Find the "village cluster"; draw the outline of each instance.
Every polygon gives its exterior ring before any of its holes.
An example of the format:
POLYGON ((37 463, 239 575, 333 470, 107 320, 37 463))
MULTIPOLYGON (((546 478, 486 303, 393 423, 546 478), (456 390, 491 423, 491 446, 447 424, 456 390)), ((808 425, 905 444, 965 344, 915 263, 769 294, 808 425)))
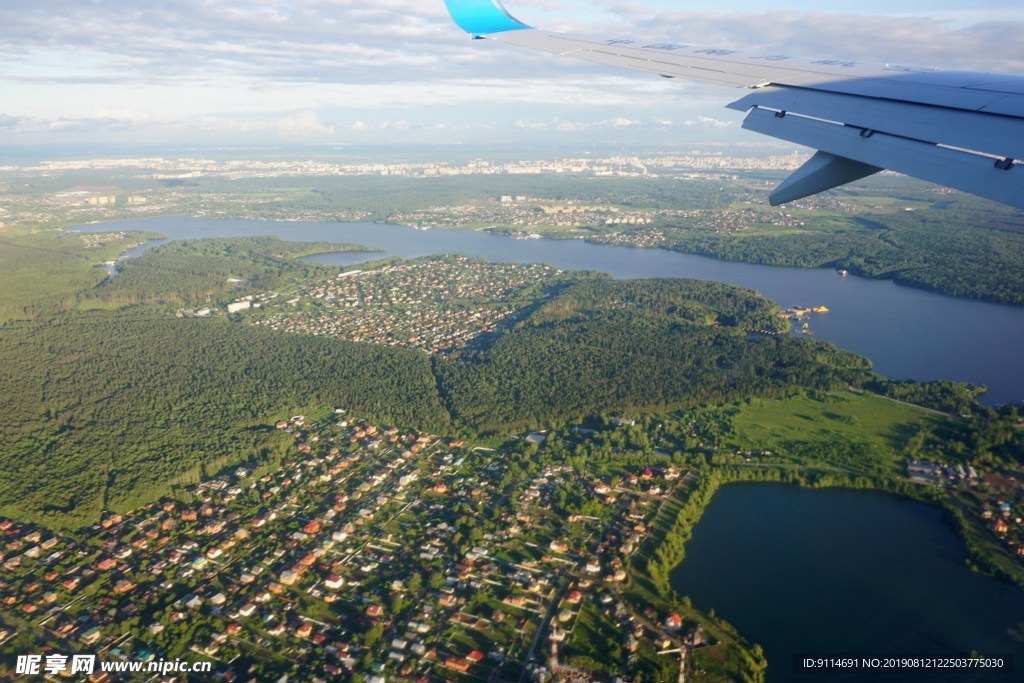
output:
MULTIPOLYGON (((588 675, 565 660, 565 655, 586 646, 586 630, 574 628, 584 612, 604 615, 621 625, 622 672, 630 672, 640 649, 681 651, 710 644, 700 628, 677 615, 630 609, 620 595, 630 557, 644 541, 661 499, 689 476, 676 468, 645 468, 614 481, 601 481, 556 464, 541 468, 516 450, 535 447, 544 435, 514 440, 499 450, 470 446, 459 440, 351 419, 340 411, 314 424, 299 415, 276 424, 294 442, 280 466, 242 467, 189 488, 183 499, 163 499, 127 514, 107 514, 98 525, 73 533, 56 533, 9 519, 0 520, 4 544, 0 574, 0 600, 5 615, 0 640, 27 633, 55 648, 131 660, 178 657, 212 662, 224 680, 262 680, 287 674, 299 680, 323 680, 354 674, 379 683, 396 675, 417 678, 514 680, 522 673, 588 675), (601 517, 557 514, 558 489, 565 480, 585 489, 603 510, 601 517)), ((108 673, 95 673, 92 680, 110 680, 108 673)))
POLYGON ((272 305, 263 304, 263 316, 255 319, 254 324, 280 331, 337 337, 348 341, 375 343, 417 349, 433 354, 446 354, 472 347, 484 337, 515 320, 528 291, 557 276, 561 272, 545 265, 492 263, 462 257, 444 256, 364 270, 348 271, 330 280, 317 282, 304 286, 288 298, 278 297, 272 305))
POLYGON ((675 227, 679 225, 678 218, 671 227, 657 227, 650 229, 636 230, 626 226, 618 230, 594 237, 593 241, 612 245, 649 248, 654 247, 671 247, 679 237, 686 233, 696 231, 711 233, 733 233, 746 231, 756 225, 768 225, 788 227, 801 227, 804 221, 787 212, 765 212, 748 209, 738 210, 696 210, 676 213, 689 214, 683 217, 687 222, 686 227, 675 227))
POLYGON ((409 224, 423 229, 437 227, 515 226, 521 229, 556 226, 563 227, 629 225, 648 225, 656 220, 681 217, 691 212, 684 211, 647 209, 626 211, 614 206, 571 201, 561 204, 553 203, 549 200, 523 196, 503 195, 490 202, 444 206, 437 206, 415 211, 396 213, 389 217, 389 222, 409 224))
POLYGON ((922 460, 907 462, 908 478, 917 483, 936 485, 951 489, 965 487, 976 492, 977 505, 969 508, 973 514, 977 514, 1008 552, 1024 560, 1024 518, 1019 508, 1015 510, 1013 505, 1001 497, 1003 492, 1019 490, 1023 484, 1011 475, 1002 475, 991 472, 980 474, 973 466, 957 464, 953 465, 922 460))

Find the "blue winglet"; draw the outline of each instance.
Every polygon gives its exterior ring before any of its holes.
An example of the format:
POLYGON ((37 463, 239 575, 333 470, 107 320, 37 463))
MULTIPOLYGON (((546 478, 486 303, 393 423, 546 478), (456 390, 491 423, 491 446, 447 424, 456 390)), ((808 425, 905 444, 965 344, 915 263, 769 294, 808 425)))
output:
POLYGON ((506 31, 527 29, 534 28, 511 16, 504 8, 499 0, 444 0, 447 8, 453 20, 460 28, 476 37, 482 35, 497 33, 506 31))

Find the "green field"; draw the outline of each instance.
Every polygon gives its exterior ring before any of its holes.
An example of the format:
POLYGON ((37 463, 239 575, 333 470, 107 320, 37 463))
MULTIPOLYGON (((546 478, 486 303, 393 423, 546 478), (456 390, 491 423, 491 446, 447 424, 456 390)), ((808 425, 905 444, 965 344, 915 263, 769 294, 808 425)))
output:
POLYGON ((850 467, 854 456, 866 457, 864 464, 887 469, 902 466, 903 457, 919 457, 927 435, 950 425, 950 419, 939 413, 870 394, 846 392, 814 392, 801 397, 776 400, 755 400, 740 409, 734 420, 738 448, 754 450, 770 450, 779 455, 797 457, 803 462, 850 467))

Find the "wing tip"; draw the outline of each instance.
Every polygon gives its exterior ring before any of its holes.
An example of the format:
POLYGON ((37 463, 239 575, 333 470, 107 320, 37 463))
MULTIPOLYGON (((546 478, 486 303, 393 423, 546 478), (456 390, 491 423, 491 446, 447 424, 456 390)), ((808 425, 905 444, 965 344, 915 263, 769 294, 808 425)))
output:
POLYGON ((452 19, 460 28, 475 37, 508 31, 528 29, 534 28, 515 18, 504 8, 499 0, 445 0, 445 4, 452 19))

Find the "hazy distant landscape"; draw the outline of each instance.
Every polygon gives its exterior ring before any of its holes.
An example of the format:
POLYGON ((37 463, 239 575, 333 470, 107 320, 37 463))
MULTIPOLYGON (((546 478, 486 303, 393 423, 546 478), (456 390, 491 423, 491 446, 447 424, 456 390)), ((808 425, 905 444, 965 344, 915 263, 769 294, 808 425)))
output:
POLYGON ((766 207, 766 192, 802 160, 792 155, 734 156, 728 152, 694 152, 667 156, 594 156, 549 159, 387 162, 348 163, 329 159, 283 161, 128 158, 34 163, 0 168, 6 221, 17 215, 21 226, 41 228, 146 216, 177 215, 319 221, 369 221, 488 230, 499 233, 585 239, 603 243, 672 249, 738 261, 806 267, 832 267, 871 277, 885 278, 947 294, 1020 305, 1024 302, 1024 233, 1012 209, 895 176, 876 177, 851 188, 777 208, 766 207))

